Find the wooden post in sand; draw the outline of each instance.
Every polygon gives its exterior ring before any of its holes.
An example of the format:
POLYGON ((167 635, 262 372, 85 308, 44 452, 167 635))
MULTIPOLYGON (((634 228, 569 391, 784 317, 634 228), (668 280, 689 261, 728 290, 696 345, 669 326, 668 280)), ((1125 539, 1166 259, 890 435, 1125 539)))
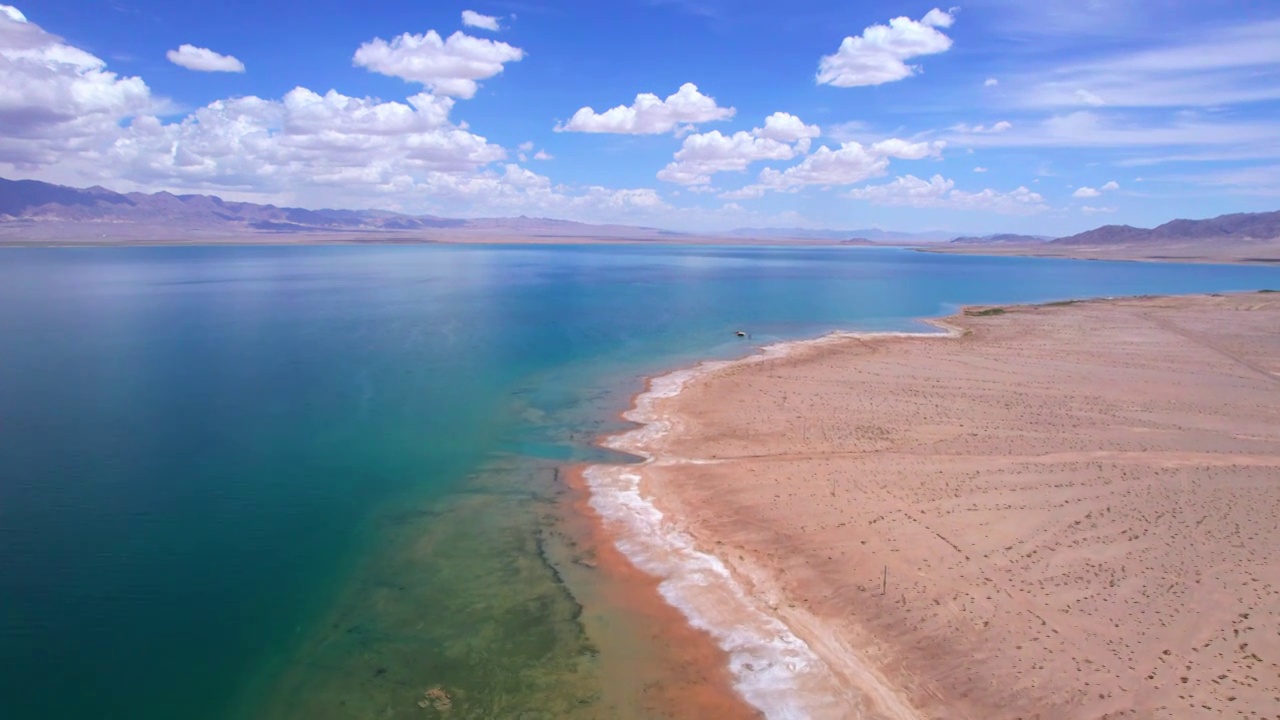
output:
POLYGON ((887 564, 884 567, 884 572, 882 582, 882 595, 886 594, 887 590, 887 564))

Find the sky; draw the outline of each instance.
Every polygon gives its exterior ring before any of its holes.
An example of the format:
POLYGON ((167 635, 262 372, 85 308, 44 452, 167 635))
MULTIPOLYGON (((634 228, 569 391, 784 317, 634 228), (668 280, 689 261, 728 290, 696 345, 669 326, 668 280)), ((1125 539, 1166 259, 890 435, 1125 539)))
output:
POLYGON ((0 175, 122 191, 205 193, 232 199, 306 207, 371 208, 454 217, 523 215, 698 231, 774 227, 1064 235, 1108 223, 1153 226, 1174 218, 1280 209, 1280 4, 1274 0, 974 0, 962 3, 799 0, 557 0, 372 2, 232 0, 212 4, 153 0, 42 0, 0 8, 0 175))

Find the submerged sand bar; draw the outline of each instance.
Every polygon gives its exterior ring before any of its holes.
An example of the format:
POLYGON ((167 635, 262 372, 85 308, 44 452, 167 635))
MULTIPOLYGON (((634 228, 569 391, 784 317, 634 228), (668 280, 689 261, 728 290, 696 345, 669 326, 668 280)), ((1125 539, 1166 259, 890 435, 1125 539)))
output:
POLYGON ((958 315, 952 338, 839 337, 772 350, 748 361, 714 364, 657 380, 631 416, 647 425, 612 442, 653 459, 638 468, 595 468, 593 500, 630 558, 664 579, 663 594, 727 647, 741 692, 769 717, 1092 718, 1280 717, 1280 294, 1093 301, 958 315))

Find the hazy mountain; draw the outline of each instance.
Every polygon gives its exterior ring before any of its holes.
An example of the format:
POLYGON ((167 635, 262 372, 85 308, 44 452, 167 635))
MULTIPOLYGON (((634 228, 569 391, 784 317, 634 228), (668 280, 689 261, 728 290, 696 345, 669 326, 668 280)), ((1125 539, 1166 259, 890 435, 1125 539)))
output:
POLYGON ((1280 212, 1231 214, 1205 220, 1175 220, 1150 230, 1115 224, 1053 241, 1041 236, 1008 234, 956 237, 940 232, 906 233, 876 229, 822 230, 799 228, 740 228, 719 236, 680 233, 653 228, 618 225, 597 225, 561 220, 528 217, 457 219, 374 210, 306 209, 227 201, 211 195, 159 193, 118 193, 101 187, 75 188, 28 180, 0 180, 0 235, 27 241, 106 238, 166 241, 214 236, 308 234, 324 237, 342 232, 344 241, 362 233, 387 234, 405 241, 515 239, 530 241, 566 239, 675 241, 694 239, 700 242, 791 240, 848 244, 910 244, 943 243, 950 246, 1130 247, 1228 245, 1250 246, 1254 243, 1280 239, 1280 212))
POLYGON ((165 226, 184 229, 217 229, 230 231, 305 232, 344 230, 406 230, 465 226, 465 221, 428 216, 411 216, 380 211, 314 210, 225 201, 218 197, 205 195, 176 195, 166 192, 152 194, 136 193, 121 194, 99 187, 79 189, 28 180, 15 181, 0 179, 0 221, 55 221, 79 223, 127 223, 165 226))
POLYGON ((1263 213, 1242 213, 1226 215, 1204 220, 1174 220, 1152 229, 1138 228, 1126 225, 1110 225, 1052 241, 1056 245, 1086 245, 1095 246, 1125 244, 1147 244, 1164 243, 1266 241, 1280 238, 1280 211, 1263 213))
POLYGON ((1030 244, 1047 242, 1053 238, 1044 236, 1013 234, 1006 233, 981 236, 964 236, 955 238, 949 241, 953 244, 1030 244))
POLYGON ((81 189, 28 180, 13 181, 0 178, 0 236, 38 241, 98 239, 166 241, 170 240, 281 234, 320 235, 343 233, 341 239, 358 239, 361 233, 392 235, 391 240, 422 241, 448 238, 476 241, 517 238, 532 241, 566 239, 639 240, 679 240, 688 234, 651 228, 617 225, 599 225, 552 219, 527 217, 456 219, 373 210, 303 209, 224 200, 212 195, 157 193, 118 193, 99 187, 81 189))
POLYGON ((734 237, 767 239, 826 240, 836 241, 859 240, 868 240, 878 244, 936 242, 943 241, 953 237, 954 233, 932 231, 917 233, 900 232, 877 229, 828 230, 798 228, 738 228, 730 231, 728 235, 734 237))

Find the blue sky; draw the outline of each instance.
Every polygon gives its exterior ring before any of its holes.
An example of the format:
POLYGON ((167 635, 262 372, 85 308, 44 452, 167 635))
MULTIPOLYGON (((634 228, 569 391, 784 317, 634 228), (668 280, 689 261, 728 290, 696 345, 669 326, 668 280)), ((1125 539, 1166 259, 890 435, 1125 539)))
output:
POLYGON ((976 0, 954 7, 925 2, 666 0, 367 3, 180 3, 131 0, 41 0, 0 11, 0 175, 122 190, 204 192, 229 198, 315 207, 371 207, 454 216, 528 215, 701 230, 771 226, 1064 234, 1106 223, 1153 225, 1171 219, 1280 207, 1280 4, 1245 0, 976 0))

